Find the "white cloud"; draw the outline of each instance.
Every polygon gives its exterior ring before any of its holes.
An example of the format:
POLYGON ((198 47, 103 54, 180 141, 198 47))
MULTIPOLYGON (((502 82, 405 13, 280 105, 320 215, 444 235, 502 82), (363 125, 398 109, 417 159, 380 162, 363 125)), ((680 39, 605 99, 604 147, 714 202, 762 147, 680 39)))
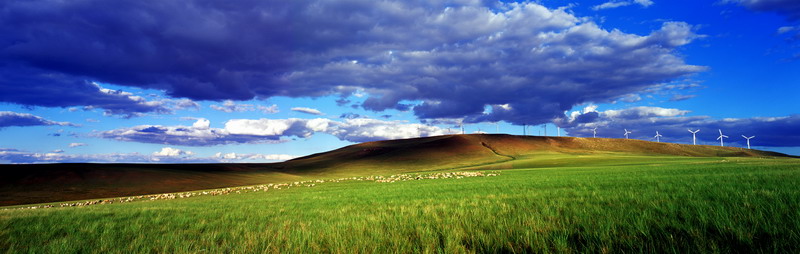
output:
POLYGON ((165 147, 158 151, 153 153, 153 156, 166 157, 173 157, 190 156, 194 155, 194 153, 190 151, 183 151, 183 150, 170 147, 165 147))
POLYGON ((779 34, 783 34, 797 29, 796 27, 792 26, 785 26, 778 28, 777 33, 779 34))
POLYGON ((88 144, 84 143, 70 143, 69 146, 71 148, 84 146, 88 146, 88 144))
POLYGON ((671 108, 651 107, 641 106, 637 107, 628 108, 620 110, 607 110, 599 113, 601 116, 609 118, 625 118, 629 119, 647 117, 668 117, 684 115, 691 111, 686 110, 682 110, 671 108))
POLYGON ((264 136, 278 136, 282 135, 291 127, 296 124, 304 124, 306 120, 300 119, 260 119, 256 120, 246 119, 232 119, 225 123, 225 129, 228 133, 233 134, 264 136))
POLYGON ((263 113, 266 114, 274 114, 279 112, 279 109, 277 105, 275 104, 274 104, 270 106, 257 105, 257 109, 263 113))
POLYGON ((654 4, 654 2, 650 0, 634 0, 634 2, 644 7, 647 7, 653 4, 654 4))
POLYGON ((210 126, 210 121, 208 120, 203 118, 199 118, 192 126, 197 129, 204 130, 209 128, 210 126))
POLYGON ((284 161, 296 158, 298 157, 296 156, 284 154, 238 154, 233 152, 227 153, 218 152, 213 156, 223 162, 236 162, 234 161, 244 162, 256 160, 275 161, 284 161))
POLYGON ((592 7, 592 9, 597 11, 598 10, 609 9, 627 6, 635 4, 637 4, 643 7, 648 7, 653 4, 654 4, 654 2, 650 0, 634 0, 632 1, 611 1, 598 5, 592 7))
POLYGON ((104 163, 234 163, 259 161, 274 162, 292 159, 298 156, 283 154, 244 154, 228 153, 224 154, 220 153, 209 157, 196 157, 194 153, 190 151, 185 151, 169 147, 165 147, 151 154, 129 153, 85 154, 67 154, 62 151, 58 150, 48 153, 40 153, 24 151, 14 149, 0 148, 0 161, 7 161, 11 163, 70 163, 81 162, 104 163))
POLYGON ((270 106, 259 105, 249 104, 238 104, 231 100, 225 100, 222 105, 215 105, 217 104, 210 105, 210 108, 221 111, 229 113, 234 112, 240 112, 255 111, 257 110, 265 114, 273 114, 279 112, 278 105, 274 104, 270 106))
POLYGON ((316 109, 305 107, 295 107, 290 109, 293 111, 298 112, 315 115, 322 115, 324 114, 320 111, 316 109))

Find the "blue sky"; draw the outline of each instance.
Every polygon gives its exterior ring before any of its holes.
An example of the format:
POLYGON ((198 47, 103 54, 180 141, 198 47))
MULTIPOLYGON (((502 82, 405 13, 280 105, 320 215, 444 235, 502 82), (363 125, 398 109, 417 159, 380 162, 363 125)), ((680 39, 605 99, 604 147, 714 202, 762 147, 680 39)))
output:
POLYGON ((558 125, 562 135, 588 137, 595 126, 600 137, 622 138, 622 129, 633 130, 632 138, 651 140, 658 130, 664 142, 689 143, 692 136, 685 129, 700 129, 699 144, 717 144, 718 128, 730 137, 725 145, 745 147, 743 135, 754 136, 753 148, 800 154, 800 102, 800 3, 782 0, 682 1, 635 0, 625 1, 541 1, 535 2, 453 1, 242 1, 231 4, 197 1, 151 2, 129 1, 36 1, 5 1, 0 4, 0 163, 85 162, 272 162, 325 151, 358 142, 457 133, 462 122, 467 132, 522 134, 524 123, 530 135, 555 134, 558 125))

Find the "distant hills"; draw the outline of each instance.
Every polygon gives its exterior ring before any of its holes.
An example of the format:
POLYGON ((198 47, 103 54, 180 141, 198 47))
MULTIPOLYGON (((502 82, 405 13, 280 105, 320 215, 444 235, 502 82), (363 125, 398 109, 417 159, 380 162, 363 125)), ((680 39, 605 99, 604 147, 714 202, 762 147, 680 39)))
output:
POLYGON ((544 153, 579 154, 623 153, 642 155, 664 155, 702 157, 789 157, 781 153, 738 148, 701 145, 688 145, 669 143, 660 143, 631 139, 523 136, 500 134, 469 134, 467 135, 451 135, 395 140, 368 142, 344 147, 339 149, 298 158, 273 165, 278 169, 321 171, 338 171, 349 168, 369 168, 373 171, 424 170, 464 167, 502 161, 544 153))
POLYGON ((737 157, 791 157, 780 153, 729 147, 660 143, 630 139, 521 136, 498 134, 468 134, 368 142, 277 163, 231 164, 93 164, 87 163, 15 165, 0 165, 0 205, 11 205, 124 196, 184 191, 321 178, 355 176, 438 170, 525 167, 534 167, 538 165, 557 166, 565 162, 591 164, 598 158, 608 158, 633 155, 642 156, 737 157), (556 157, 562 162, 535 163, 556 157))

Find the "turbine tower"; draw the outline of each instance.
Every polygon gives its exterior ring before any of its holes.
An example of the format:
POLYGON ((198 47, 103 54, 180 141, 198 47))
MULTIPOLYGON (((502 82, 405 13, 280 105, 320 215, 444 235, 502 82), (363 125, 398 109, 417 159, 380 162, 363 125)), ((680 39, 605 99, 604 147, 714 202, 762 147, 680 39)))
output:
POLYGON ((660 137, 664 137, 661 135, 660 135, 658 131, 656 131, 656 135, 654 137, 656 138, 657 142, 661 143, 660 142, 660 137))
POLYGON ((698 129, 694 131, 693 131, 689 129, 688 130, 689 132, 693 134, 693 145, 696 145, 696 133, 700 131, 700 129, 698 129))
POLYGON ((723 139, 725 138, 729 138, 728 136, 724 135, 723 134, 720 128, 719 130, 718 128, 720 135, 717 139, 718 140, 720 140, 720 145, 724 147, 724 143, 723 139))
POLYGON ((627 138, 628 140, 628 134, 632 133, 633 132, 626 130, 628 129, 624 129, 625 131, 624 135, 626 140, 627 138))
POLYGON ((561 127, 557 126, 557 136, 560 137, 560 128, 561 127))
POLYGON ((596 133, 597 127, 594 127, 593 130, 593 138, 596 138, 596 133))
POLYGON ((750 139, 754 138, 756 136, 747 137, 743 135, 741 136, 747 140, 747 148, 750 149, 751 149, 750 146, 750 139))

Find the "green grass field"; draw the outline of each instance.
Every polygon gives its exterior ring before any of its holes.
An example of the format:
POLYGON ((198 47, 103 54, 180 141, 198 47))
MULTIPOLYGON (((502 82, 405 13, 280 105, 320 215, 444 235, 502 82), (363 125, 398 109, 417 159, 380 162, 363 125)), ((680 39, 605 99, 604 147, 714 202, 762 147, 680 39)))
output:
POLYGON ((764 252, 795 253, 800 250, 800 159, 783 159, 610 155, 554 155, 519 158, 515 161, 472 168, 476 170, 498 169, 500 176, 453 179, 432 179, 384 183, 365 181, 350 181, 262 192, 77 207, 0 211, 0 249, 8 253, 143 252, 181 253, 306 252, 372 253, 399 252, 764 252))

